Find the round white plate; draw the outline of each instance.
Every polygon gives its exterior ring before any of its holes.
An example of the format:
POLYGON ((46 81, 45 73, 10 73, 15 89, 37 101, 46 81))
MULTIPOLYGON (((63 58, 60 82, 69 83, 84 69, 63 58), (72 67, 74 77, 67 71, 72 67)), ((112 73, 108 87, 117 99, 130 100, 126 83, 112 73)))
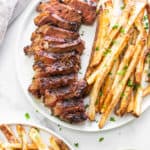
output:
MULTIPOLYGON (((104 128, 103 129, 99 129, 97 119, 98 121, 98 115, 96 121, 92 122, 88 121, 88 120, 83 123, 77 125, 71 124, 61 121, 57 118, 53 116, 50 114, 50 110, 45 107, 44 106, 39 100, 37 100, 28 93, 28 88, 32 80, 33 74, 32 66, 33 62, 33 58, 29 58, 28 56, 25 56, 23 49, 26 45, 30 44, 30 40, 31 34, 35 29, 36 28, 33 22, 34 17, 37 15, 35 9, 40 0, 32 1, 32 2, 25 11, 22 16, 22 23, 20 24, 20 28, 18 28, 18 39, 16 47, 16 54, 15 52, 16 57, 17 75, 22 88, 30 103, 32 103, 35 108, 36 109, 51 121, 55 123, 71 129, 89 132, 93 132, 100 131, 108 130, 119 127, 126 124, 135 118, 131 116, 126 116, 121 118, 115 117, 116 121, 114 122, 108 121, 104 128)), ((92 26, 82 26, 80 30, 80 31, 84 35, 80 37, 85 41, 86 48, 82 57, 82 63, 81 65, 82 67, 79 76, 82 77, 84 74, 86 70, 88 64, 94 37, 95 31, 95 24, 92 26)), ((150 105, 150 101, 146 100, 148 97, 144 99, 142 111, 145 111, 150 105)), ((88 100, 90 99, 86 98, 86 102, 90 101, 88 100)))
MULTIPOLYGON (((6 123, 2 123, 9 126, 14 132, 15 134, 16 132, 16 125, 22 125, 26 131, 29 131, 30 128, 35 128, 39 130, 40 131, 40 135, 44 143, 50 146, 50 144, 49 140, 51 136, 55 136, 57 138, 61 140, 68 146, 70 150, 73 150, 73 147, 64 139, 53 131, 44 127, 42 127, 38 125, 33 124, 19 123, 12 123, 8 122, 6 123)), ((5 139, 3 134, 0 133, 0 140, 2 141, 6 141, 6 139, 5 139)))

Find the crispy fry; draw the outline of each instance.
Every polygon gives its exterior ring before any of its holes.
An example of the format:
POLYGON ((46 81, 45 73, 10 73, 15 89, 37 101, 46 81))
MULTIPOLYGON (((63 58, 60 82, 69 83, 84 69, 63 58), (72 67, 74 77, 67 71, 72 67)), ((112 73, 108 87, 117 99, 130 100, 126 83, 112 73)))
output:
MULTIPOLYGON (((88 84, 92 85, 91 84, 97 79, 95 78, 101 78, 102 82, 103 81, 107 74, 110 70, 110 69, 113 64, 114 60, 122 51, 122 50, 126 44, 127 41, 129 37, 128 38, 128 34, 121 34, 117 39, 117 43, 119 44, 114 44, 111 48, 112 53, 109 53, 104 59, 100 66, 99 65, 97 69, 96 67, 96 69, 87 79, 88 84), (108 67, 105 66, 108 65, 108 67)), ((128 33, 136 19, 139 15, 140 13, 144 8, 146 4, 146 2, 144 2, 140 4, 140 8, 136 6, 137 8, 136 7, 129 19, 128 24, 124 29, 124 33, 128 33)), ((109 36, 110 38, 110 35, 109 36)))
POLYGON ((130 45, 127 50, 121 63, 117 72, 116 77, 115 75, 115 79, 114 81, 110 92, 107 96, 105 100, 104 105, 105 107, 100 111, 103 113, 111 102, 111 100, 113 93, 114 89, 119 83, 123 77, 127 70, 128 65, 133 55, 135 48, 135 46, 131 45, 130 45))
POLYGON ((55 150, 61 150, 59 146, 53 137, 50 138, 51 147, 55 150))
MULTIPOLYGON (((132 87, 130 83, 130 85, 128 84, 125 89, 125 91, 124 91, 122 96, 121 99, 120 105, 118 111, 117 109, 116 114, 119 116, 123 116, 125 114, 128 107, 130 100, 131 102, 131 98, 133 87, 133 85, 132 87)), ((129 81, 131 81, 129 82, 133 84, 133 74, 132 76, 129 81)))
POLYGON ((99 123, 99 127, 102 128, 106 122, 106 121, 108 118, 110 114, 119 101, 121 95, 129 78, 132 73, 133 72, 138 61, 138 59, 140 55, 141 50, 143 47, 144 42, 143 39, 144 38, 143 35, 139 35, 137 40, 137 44, 135 49, 135 53, 132 60, 131 61, 131 62, 124 77, 122 81, 117 87, 116 89, 115 87, 114 93, 111 104, 108 107, 104 114, 103 114, 101 119, 99 123))
POLYGON ((38 131, 36 129, 32 128, 31 128, 29 132, 29 136, 32 140, 39 150, 48 150, 48 148, 43 142, 40 136, 38 131))
POLYGON ((111 89, 115 76, 118 69, 119 63, 119 58, 115 63, 113 67, 106 80, 104 86, 102 90, 102 94, 99 98, 99 110, 101 113, 101 109, 104 107, 103 103, 104 105, 104 101, 107 95, 111 89))
POLYGON ((143 89, 143 95, 144 97, 150 94, 150 85, 149 85, 143 89))
POLYGON ((132 90, 131 99, 127 108, 127 113, 132 113, 134 108, 134 97, 133 88, 132 90))
POLYGON ((111 0, 107 0, 104 4, 100 13, 98 17, 97 33, 95 38, 95 42, 92 52, 93 50, 93 55, 91 60, 90 67, 96 66, 94 65, 98 63, 96 62, 100 60, 99 59, 103 57, 103 51, 101 50, 103 46, 105 37, 107 33, 110 23, 111 19, 111 14, 113 5, 111 0))

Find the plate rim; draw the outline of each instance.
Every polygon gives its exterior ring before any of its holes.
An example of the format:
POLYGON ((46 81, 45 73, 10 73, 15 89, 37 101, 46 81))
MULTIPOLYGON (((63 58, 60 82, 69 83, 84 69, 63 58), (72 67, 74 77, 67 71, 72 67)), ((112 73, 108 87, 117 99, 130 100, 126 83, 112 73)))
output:
POLYGON ((12 126, 13 125, 22 125, 26 127, 30 127, 37 128, 46 132, 51 135, 57 136, 56 137, 64 142, 70 149, 70 150, 74 150, 73 146, 63 137, 56 132, 51 129, 48 128, 44 126, 40 125, 36 123, 29 123, 31 122, 28 123, 23 121, 15 122, 5 121, 7 122, 2 123, 1 121, 0 125, 2 125, 3 124, 12 126))
MULTIPOLYGON (((96 129, 92 130, 86 129, 80 129, 80 127, 78 126, 73 125, 66 122, 60 120, 53 116, 49 115, 33 101, 35 101, 35 98, 31 98, 33 97, 28 93, 27 89, 25 90, 23 86, 19 71, 19 68, 17 60, 18 55, 18 51, 21 46, 20 46, 19 42, 16 42, 16 47, 14 55, 15 55, 15 59, 16 73, 17 79, 24 94, 28 101, 32 104, 33 108, 34 108, 40 112, 43 116, 44 117, 48 120, 56 124, 59 124, 64 127, 72 130, 84 132, 91 132, 91 133, 103 131, 107 131, 119 128, 120 127, 124 126, 128 124, 132 121, 136 119, 135 118, 131 116, 132 117, 127 118, 128 120, 124 119, 127 121, 122 121, 122 122, 112 126, 111 128, 107 127, 105 127, 102 129, 96 129)), ((19 37, 21 36, 21 32, 23 29, 25 22, 30 14, 34 9, 35 7, 41 0, 36 0, 38 1, 31 1, 21 16, 23 19, 24 17, 24 21, 22 21, 19 25, 17 39, 16 41, 19 41, 19 37), (27 11, 28 9, 28 13, 27 11)), ((144 111, 145 111, 148 109, 146 108, 144 111)))

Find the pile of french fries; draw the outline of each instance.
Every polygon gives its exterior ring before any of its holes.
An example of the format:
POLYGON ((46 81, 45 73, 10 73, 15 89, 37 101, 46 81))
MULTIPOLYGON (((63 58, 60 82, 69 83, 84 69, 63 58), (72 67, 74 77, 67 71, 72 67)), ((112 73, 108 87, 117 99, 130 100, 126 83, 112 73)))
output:
POLYGON ((46 145, 43 141, 41 137, 40 132, 38 129, 34 128, 30 128, 29 133, 26 132, 25 128, 21 125, 16 125, 16 131, 18 135, 15 135, 14 131, 8 125, 2 124, 4 125, 0 125, 0 130, 3 134, 7 140, 9 142, 4 142, 0 140, 0 150, 35 150, 69 150, 68 146, 59 139, 52 135, 49 140, 50 142, 50 146, 46 145))
POLYGON ((150 12, 150 8, 148 4, 147 0, 123 0, 124 5, 121 8, 122 14, 115 20, 115 24, 113 21, 113 12, 112 14, 114 8, 112 0, 105 0, 100 8, 100 12, 98 16, 97 27, 90 63, 86 75, 86 79, 89 85, 92 87, 90 95, 90 103, 88 113, 89 119, 94 122, 96 113, 100 113, 101 115, 99 123, 99 128, 103 128, 113 110, 117 116, 122 116, 130 112, 133 116, 140 117, 142 106, 142 98, 150 93, 150 88, 148 84, 146 87, 143 84, 144 81, 148 81, 150 64, 150 56, 149 52, 150 48, 150 33, 149 28, 150 12))

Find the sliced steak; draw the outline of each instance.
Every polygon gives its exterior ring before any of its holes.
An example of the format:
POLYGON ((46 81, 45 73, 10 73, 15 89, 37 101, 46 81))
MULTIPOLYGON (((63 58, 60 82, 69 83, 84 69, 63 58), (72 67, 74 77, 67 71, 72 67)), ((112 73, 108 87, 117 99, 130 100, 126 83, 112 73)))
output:
POLYGON ((75 98, 80 98, 84 97, 87 91, 88 86, 86 81, 82 80, 81 81, 77 81, 70 85, 70 86, 62 88, 60 88, 56 90, 47 90, 45 91, 44 100, 45 105, 51 107, 55 105, 57 101, 68 100, 75 98))
POLYGON ((83 103, 83 99, 72 99, 70 100, 58 101, 54 107, 52 109, 52 113, 53 115, 58 117, 63 120, 71 123, 78 123, 86 120, 87 118, 86 114, 85 113, 85 108, 83 103))
POLYGON ((95 19, 96 19, 96 9, 97 3, 93 1, 89 1, 85 2, 80 0, 64 0, 65 3, 70 6, 77 10, 81 11, 82 13, 82 17, 83 23, 88 24, 86 25, 90 25, 93 24, 95 19))
POLYGON ((46 64, 40 61, 36 62, 35 63, 33 66, 33 68, 36 72, 41 73, 42 73, 50 75, 61 75, 73 73, 77 73, 79 71, 80 67, 80 62, 79 62, 75 60, 71 59, 72 60, 64 60, 62 63, 61 61, 55 62, 52 64, 46 64))
POLYGON ((58 76, 42 77, 34 78, 31 85, 30 85, 29 89, 28 89, 31 94, 32 92, 32 96, 33 94, 34 96, 39 98, 44 95, 46 89, 50 90, 53 89, 58 89, 56 88, 67 86, 73 82, 77 79, 77 75, 75 74, 70 74, 68 75, 58 76))
POLYGON ((76 40, 63 43, 62 42, 62 41, 57 40, 57 41, 53 39, 54 40, 50 39, 41 39, 41 40, 37 42, 33 42, 30 46, 25 47, 24 50, 25 54, 30 55, 34 54, 37 51, 43 50, 45 51, 59 53, 63 53, 69 51, 76 50, 79 54, 83 54, 82 53, 84 49, 84 42, 79 38, 77 39, 76 40))
POLYGON ((74 40, 78 38, 79 37, 79 33, 67 30, 52 26, 53 25, 44 25, 42 26, 38 28, 37 28, 35 32, 33 32, 31 39, 33 42, 36 38, 41 37, 48 36, 56 38, 63 39, 67 41, 70 40, 74 40))
POLYGON ((80 55, 75 51, 68 52, 64 53, 54 53, 43 51, 37 51, 34 56, 34 58, 35 62, 39 61, 43 61, 42 62, 51 64, 55 62, 59 62, 57 61, 62 62, 67 60, 71 60, 71 59, 77 62, 79 62, 80 65, 80 55))
POLYGON ((37 8, 38 11, 42 13, 43 12, 47 11, 53 14, 55 14, 66 20, 70 22, 74 22, 78 24, 79 26, 81 23, 81 18, 82 20, 81 12, 72 8, 72 7, 62 4, 64 3, 59 3, 61 2, 55 0, 55 1, 46 2, 46 3, 44 2, 40 3, 38 7, 37 8))
POLYGON ((47 11, 40 13, 34 20, 35 25, 40 26, 41 26, 45 24, 49 24, 65 29, 73 31, 77 31, 79 29, 80 25, 75 22, 71 22, 64 19, 58 15, 54 13, 51 13, 47 11))

